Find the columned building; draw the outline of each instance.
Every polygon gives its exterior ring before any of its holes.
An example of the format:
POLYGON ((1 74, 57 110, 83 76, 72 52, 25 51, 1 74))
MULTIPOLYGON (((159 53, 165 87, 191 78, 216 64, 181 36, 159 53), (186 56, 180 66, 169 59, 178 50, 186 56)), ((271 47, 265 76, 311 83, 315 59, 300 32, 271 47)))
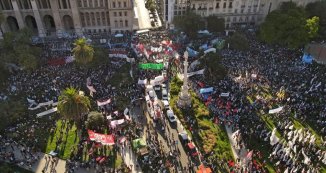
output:
POLYGON ((29 28, 41 37, 48 35, 55 34, 59 36, 65 33, 72 33, 81 34, 82 32, 93 33, 110 32, 132 30, 132 25, 133 15, 132 0, 0 0, 0 8, 3 12, 5 16, 5 21, 2 25, 3 32, 12 31, 16 31, 25 27, 29 28))
MULTIPOLYGON (((300 6, 304 6, 311 2, 320 1, 318 0, 190 0, 188 9, 204 17, 214 15, 225 19, 226 28, 231 28, 239 26, 247 26, 260 24, 264 20, 268 13, 276 9, 280 6, 282 2, 286 2, 290 1, 294 2, 300 6)), ((164 0, 164 16, 165 14, 164 20, 168 23, 172 23, 173 17, 178 15, 182 15, 183 13, 181 3, 177 0, 164 0)))

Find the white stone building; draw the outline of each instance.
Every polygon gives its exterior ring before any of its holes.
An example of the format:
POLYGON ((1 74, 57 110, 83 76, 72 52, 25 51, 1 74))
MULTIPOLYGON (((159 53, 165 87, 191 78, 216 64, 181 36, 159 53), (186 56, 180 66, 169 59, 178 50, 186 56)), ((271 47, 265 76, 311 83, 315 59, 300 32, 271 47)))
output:
MULTIPOLYGON (((180 1, 178 0, 164 0, 164 16, 165 14, 164 20, 168 23, 172 23, 174 16, 181 15, 185 12, 181 6, 185 4, 184 6, 189 6, 190 10, 202 16, 207 16, 214 15, 225 19, 226 28, 231 28, 235 26, 242 26, 255 25, 261 23, 264 19, 268 13, 278 8, 282 2, 286 2, 291 0, 191 0, 189 1, 184 0, 180 1)), ((318 0, 292 0, 294 2, 301 6, 304 6, 311 2, 320 1, 318 0)))
POLYGON ((73 32, 79 34, 83 32, 99 33, 102 32, 110 32, 132 30, 134 13, 133 10, 133 0, 0 0, 0 8, 3 12, 5 16, 5 21, 1 26, 4 32, 17 30, 26 27, 30 28, 41 37, 52 34, 60 35, 65 32, 73 32))

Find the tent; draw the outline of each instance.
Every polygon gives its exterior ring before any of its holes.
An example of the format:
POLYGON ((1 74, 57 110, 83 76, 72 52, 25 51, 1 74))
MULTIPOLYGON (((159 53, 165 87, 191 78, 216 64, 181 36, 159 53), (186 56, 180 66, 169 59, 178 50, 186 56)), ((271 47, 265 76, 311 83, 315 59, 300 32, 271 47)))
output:
POLYGON ((210 34, 208 30, 200 30, 199 29, 198 34, 210 34))
POLYGON ((196 51, 188 47, 186 49, 188 53, 188 56, 191 57, 196 57, 197 56, 199 52, 196 51))
POLYGON ((136 139, 132 141, 132 145, 134 149, 139 149, 143 147, 146 147, 147 146, 145 141, 143 139, 139 138, 137 139, 136 139))
POLYGON ((123 34, 119 33, 114 36, 116 37, 123 37, 123 34))
POLYGON ((210 88, 201 88, 200 90, 200 94, 208 93, 213 92, 213 87, 208 87, 210 88))
POLYGON ((311 64, 313 60, 312 55, 308 54, 304 54, 302 58, 302 60, 304 63, 311 64))

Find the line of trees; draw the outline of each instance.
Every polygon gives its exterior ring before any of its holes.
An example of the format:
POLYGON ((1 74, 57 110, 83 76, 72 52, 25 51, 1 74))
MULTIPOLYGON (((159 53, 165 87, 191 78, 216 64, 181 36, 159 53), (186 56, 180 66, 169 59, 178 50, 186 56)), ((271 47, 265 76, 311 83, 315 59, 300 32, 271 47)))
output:
MULTIPOLYGON (((267 43, 272 44, 276 44, 287 47, 292 48, 298 48, 302 47, 307 43, 312 40, 317 38, 321 34, 320 29, 320 18, 325 18, 325 15, 320 12, 313 11, 316 8, 320 8, 315 5, 308 5, 306 10, 302 7, 297 6, 294 2, 283 2, 280 8, 268 14, 264 22, 261 26, 259 32, 259 36, 261 40, 267 43)), ((325 3, 325 1, 319 3, 325 3)))

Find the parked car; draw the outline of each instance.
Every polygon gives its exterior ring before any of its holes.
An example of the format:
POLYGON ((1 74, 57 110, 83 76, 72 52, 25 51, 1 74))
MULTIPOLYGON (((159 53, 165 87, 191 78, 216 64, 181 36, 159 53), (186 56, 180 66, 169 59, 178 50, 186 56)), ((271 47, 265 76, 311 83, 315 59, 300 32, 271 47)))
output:
POLYGON ((162 101, 164 106, 165 110, 169 110, 170 109, 169 102, 166 100, 164 100, 162 101))
POLYGON ((187 147, 186 147, 188 152, 190 156, 194 157, 198 155, 199 153, 197 149, 193 143, 191 142, 190 141, 187 145, 187 147))
POLYGON ((168 119, 171 123, 174 122, 176 122, 176 117, 175 117, 173 112, 170 108, 169 111, 168 109, 166 114, 168 118, 168 119))
POLYGON ((168 94, 166 89, 162 89, 162 99, 164 100, 168 100, 168 94))
POLYGON ((178 135, 182 144, 184 145, 188 143, 189 143, 189 137, 186 131, 178 133, 178 135))

